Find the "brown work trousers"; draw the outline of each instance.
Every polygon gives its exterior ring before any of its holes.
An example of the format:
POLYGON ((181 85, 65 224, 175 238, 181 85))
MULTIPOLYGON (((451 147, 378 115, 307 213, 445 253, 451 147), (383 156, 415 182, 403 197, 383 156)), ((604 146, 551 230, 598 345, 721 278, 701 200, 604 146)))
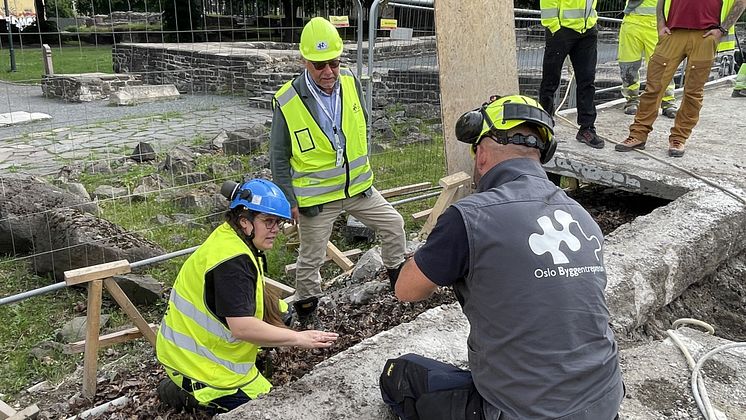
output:
POLYGON ((656 119, 665 90, 682 61, 686 58, 687 62, 684 78, 684 89, 682 101, 670 134, 670 140, 678 139, 682 144, 688 139, 694 126, 697 124, 704 94, 704 85, 707 81, 713 61, 716 55, 717 41, 711 36, 703 38, 704 30, 673 29, 670 34, 660 38, 648 65, 646 88, 640 99, 638 111, 630 128, 630 137, 642 141, 646 141, 656 119))

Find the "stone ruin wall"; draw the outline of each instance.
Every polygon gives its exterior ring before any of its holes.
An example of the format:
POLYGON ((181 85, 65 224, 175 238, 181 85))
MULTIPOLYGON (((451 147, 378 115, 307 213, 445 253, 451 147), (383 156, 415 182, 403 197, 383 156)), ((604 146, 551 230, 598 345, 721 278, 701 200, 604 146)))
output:
MULTIPOLYGON (((240 43, 243 48, 258 48, 257 53, 242 55, 216 54, 183 50, 164 45, 128 44, 118 44, 113 47, 114 72, 139 74, 144 84, 174 84, 181 93, 201 93, 206 92, 240 94, 256 99, 257 106, 268 106, 272 94, 287 81, 296 76, 302 68, 297 57, 287 55, 279 57, 261 52, 262 48, 286 50, 296 48, 293 44, 259 43, 240 43)), ((391 103, 427 102, 434 104, 439 104, 439 89, 437 69, 427 67, 408 70, 390 70, 374 75, 374 106, 379 107, 391 103)), ((410 57, 414 54, 435 54, 435 47, 433 39, 413 47, 390 45, 376 48, 376 61, 404 57, 410 57)), ((357 54, 356 50, 346 50, 344 56, 346 63, 354 63, 357 54)), ((367 50, 362 56, 367 63, 367 50)))

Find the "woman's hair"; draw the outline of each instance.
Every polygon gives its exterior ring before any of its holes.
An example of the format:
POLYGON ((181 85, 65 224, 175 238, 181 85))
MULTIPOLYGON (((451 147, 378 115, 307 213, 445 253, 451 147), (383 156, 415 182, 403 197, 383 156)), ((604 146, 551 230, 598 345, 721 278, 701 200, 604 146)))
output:
MULTIPOLYGON (((231 226, 239 237, 255 252, 254 257, 259 258, 256 254, 257 249, 252 241, 253 235, 250 237, 244 234, 240 224, 240 219, 245 218, 252 223, 257 213, 249 210, 241 206, 228 210, 225 215, 226 222, 231 226)), ((282 319, 282 314, 279 307, 279 296, 272 290, 264 285, 263 290, 263 321, 278 327, 287 328, 282 319)))

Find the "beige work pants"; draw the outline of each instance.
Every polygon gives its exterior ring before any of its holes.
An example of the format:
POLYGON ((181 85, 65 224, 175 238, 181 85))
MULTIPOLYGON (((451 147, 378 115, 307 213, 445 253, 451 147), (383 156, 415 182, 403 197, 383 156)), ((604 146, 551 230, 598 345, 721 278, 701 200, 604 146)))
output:
POLYGON ((685 144, 698 120, 700 111, 703 103, 704 85, 708 78, 712 63, 716 54, 717 44, 712 37, 703 38, 704 30, 673 29, 670 35, 663 36, 659 41, 649 63, 645 93, 641 95, 638 111, 630 128, 630 137, 644 142, 652 130, 665 89, 672 79, 679 65, 686 57, 688 61, 685 73, 683 98, 670 133, 670 140, 677 140, 685 144))
POLYGON ((361 194, 353 197, 324 204, 323 209, 317 216, 309 217, 301 214, 298 227, 300 246, 296 269, 296 295, 299 300, 322 295, 320 269, 326 255, 326 246, 330 237, 334 222, 343 210, 352 215, 367 226, 375 230, 381 238, 381 250, 383 263, 388 268, 395 268, 404 261, 406 239, 405 235, 403 218, 381 195, 375 188, 371 188, 372 195, 368 198, 361 194))

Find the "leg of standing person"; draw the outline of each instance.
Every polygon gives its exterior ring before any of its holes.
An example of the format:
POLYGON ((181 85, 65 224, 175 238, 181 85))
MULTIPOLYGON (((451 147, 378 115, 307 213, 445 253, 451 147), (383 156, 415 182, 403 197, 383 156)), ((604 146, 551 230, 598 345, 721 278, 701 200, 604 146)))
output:
MULTIPOLYGON (((674 96, 675 85, 673 78, 673 76, 666 88, 661 100, 661 106, 660 106, 663 115, 669 118, 675 118, 678 109, 675 103, 675 94, 674 96)), ((655 50, 658 40, 658 35, 657 28, 652 27, 645 31, 641 31, 640 38, 639 37, 644 53, 645 61, 649 67, 650 64, 650 59, 655 50)))
POLYGON ((540 104, 549 114, 553 116, 555 107, 554 101, 554 97, 560 83, 563 65, 568 53, 570 45, 573 41, 569 39, 575 31, 565 28, 561 28, 553 34, 547 29, 545 32, 545 47, 542 68, 542 77, 539 92, 539 100, 540 104))
POLYGON ((686 44, 688 38, 684 30, 676 29, 670 34, 662 37, 649 61, 645 91, 640 97, 640 104, 634 120, 629 129, 630 133, 628 138, 616 146, 615 150, 625 152, 637 148, 644 149, 647 138, 658 115, 658 109, 664 93, 664 87, 670 83, 678 66, 685 58, 686 44))
MULTIPOLYGON (((624 108, 624 113, 628 115, 635 115, 639 104, 640 74, 643 52, 645 48, 644 38, 641 34, 644 30, 643 26, 623 21, 619 32, 618 59, 622 84, 621 92, 626 101, 624 108)), ((649 52, 645 62, 649 61, 649 52)))
POLYGON ((598 31, 595 26, 580 35, 568 53, 573 67, 577 84, 576 94, 577 112, 577 122, 580 127, 576 139, 594 148, 604 148, 604 143, 595 133, 596 108, 594 103, 595 97, 595 77, 597 61, 597 47, 598 31))
POLYGON ((742 63, 738 71, 735 84, 734 89, 732 93, 732 97, 746 97, 746 63, 742 63))
POLYGON ((688 31, 689 40, 688 44, 693 47, 686 53, 688 57, 685 76, 684 89, 681 106, 677 115, 669 137, 669 156, 678 157, 684 155, 684 146, 699 118, 699 114, 703 103, 704 91, 704 86, 708 79, 717 48, 717 43, 713 37, 702 38, 702 31, 688 31))
POLYGON ((404 261, 406 242, 406 237, 403 218, 375 188, 371 187, 370 196, 360 195, 345 201, 344 209, 367 226, 374 229, 381 238, 381 255, 385 267, 390 270, 397 270, 404 261))
POLYGON ((342 210, 342 200, 324 204, 323 209, 319 214, 311 217, 301 214, 298 227, 300 245, 296 268, 296 296, 298 301, 303 301, 310 298, 322 296, 320 268, 324 261, 326 254, 326 247, 330 237, 334 222, 342 210))

